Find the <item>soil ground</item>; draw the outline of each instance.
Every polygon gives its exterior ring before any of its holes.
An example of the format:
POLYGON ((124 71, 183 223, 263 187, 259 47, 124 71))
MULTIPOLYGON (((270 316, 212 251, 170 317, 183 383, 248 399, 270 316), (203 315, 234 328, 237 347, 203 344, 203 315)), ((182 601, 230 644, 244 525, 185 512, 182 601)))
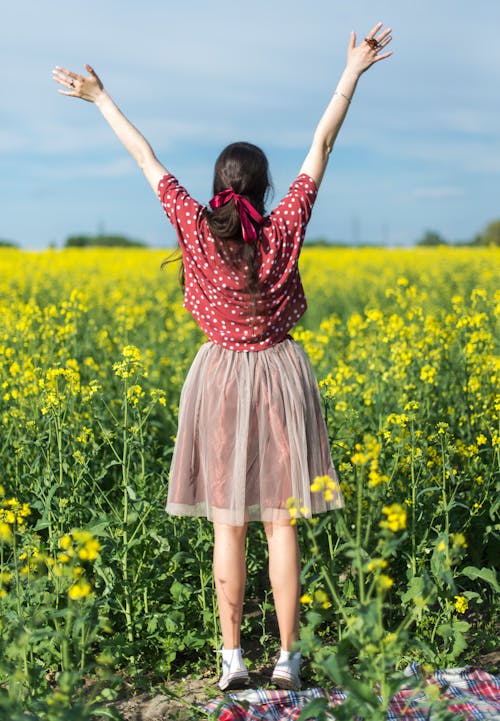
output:
MULTIPOLYGON (((198 705, 222 695, 216 684, 217 679, 212 677, 200 678, 189 677, 182 681, 169 682, 159 693, 150 692, 137 695, 131 698, 125 699, 114 704, 126 721, 193 721, 204 718, 204 714, 199 710, 198 705)), ((474 661, 473 665, 493 673, 498 673, 500 664, 500 651, 483 656, 474 661)), ((265 667, 250 673, 253 688, 264 686, 268 685, 272 667, 265 667)))
MULTIPOLYGON (((180 681, 169 682, 157 693, 152 692, 144 693, 119 701, 114 704, 126 721, 195 721, 206 717, 198 706, 215 698, 222 698, 224 694, 217 688, 217 678, 210 676, 205 678, 190 677, 180 681)), ((269 680, 272 670, 271 666, 250 672, 251 688, 256 688, 269 685, 269 680)))

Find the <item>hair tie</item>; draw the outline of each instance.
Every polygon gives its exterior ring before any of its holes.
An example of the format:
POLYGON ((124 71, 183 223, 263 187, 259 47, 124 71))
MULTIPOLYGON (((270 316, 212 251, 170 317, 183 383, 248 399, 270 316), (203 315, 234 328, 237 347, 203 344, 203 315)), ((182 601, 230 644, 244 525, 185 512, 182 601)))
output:
POLYGON ((264 221, 263 217, 246 198, 235 192, 231 187, 216 194, 209 203, 210 207, 214 210, 226 204, 231 200, 234 200, 235 206, 238 212, 242 229, 242 234, 244 242, 249 243, 255 242, 257 238, 257 234, 255 228, 251 222, 250 218, 260 224, 264 221))

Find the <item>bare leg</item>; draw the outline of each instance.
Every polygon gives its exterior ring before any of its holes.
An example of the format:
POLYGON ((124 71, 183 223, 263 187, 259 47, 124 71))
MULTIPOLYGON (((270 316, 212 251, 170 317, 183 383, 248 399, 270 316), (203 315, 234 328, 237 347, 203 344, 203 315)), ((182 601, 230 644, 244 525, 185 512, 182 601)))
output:
POLYGON ((240 635, 244 594, 246 578, 245 545, 247 526, 232 526, 214 522, 214 542, 213 565, 223 643, 224 649, 235 649, 240 647, 240 635))
POLYGON ((264 522, 269 552, 269 572, 278 622, 282 649, 288 651, 299 636, 300 575, 300 558, 296 528, 287 521, 276 522, 264 522))

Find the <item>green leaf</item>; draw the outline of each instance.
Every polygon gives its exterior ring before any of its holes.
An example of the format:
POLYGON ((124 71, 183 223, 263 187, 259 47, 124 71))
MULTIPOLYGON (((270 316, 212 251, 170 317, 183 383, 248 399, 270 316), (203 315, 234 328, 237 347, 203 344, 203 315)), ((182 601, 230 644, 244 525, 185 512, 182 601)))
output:
POLYGON ((113 719, 116 721, 123 721, 123 717, 121 715, 118 710, 112 707, 103 707, 97 708, 93 707, 92 710, 92 716, 98 716, 113 719))
POLYGON ((307 719, 318 718, 324 713, 327 708, 328 704, 326 698, 313 698, 301 712, 299 718, 298 716, 298 721, 307 721, 307 719))
POLYGON ((473 580, 480 579, 486 581, 496 592, 500 592, 500 587, 497 581, 496 574, 493 569, 487 568, 483 568, 479 569, 472 566, 468 566, 461 571, 461 575, 463 575, 473 580))
POLYGON ((109 521, 101 521, 92 526, 86 526, 86 530, 87 530, 95 536, 103 536, 108 534, 105 532, 109 526, 109 521))
POLYGON ((376 693, 371 686, 366 683, 364 683, 353 678, 345 677, 344 680, 344 686, 350 693, 368 704, 371 708, 375 709, 380 706, 380 703, 376 693))

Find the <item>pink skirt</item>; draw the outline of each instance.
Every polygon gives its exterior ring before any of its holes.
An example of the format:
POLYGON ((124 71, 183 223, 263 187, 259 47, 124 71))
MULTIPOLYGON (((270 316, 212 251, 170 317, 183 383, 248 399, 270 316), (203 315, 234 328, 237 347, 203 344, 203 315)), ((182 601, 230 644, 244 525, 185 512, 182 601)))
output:
POLYGON ((237 352, 228 350, 210 341, 201 346, 191 366, 181 393, 178 432, 171 467, 166 511, 172 515, 206 516, 209 520, 230 525, 242 525, 249 520, 277 521, 291 518, 286 500, 293 498, 305 517, 341 507, 343 502, 331 456, 326 427, 322 414, 318 387, 305 352, 293 339, 288 338, 275 346, 256 352, 237 352), (327 502, 322 492, 310 493, 310 484, 316 476, 329 476, 337 486, 327 502))

